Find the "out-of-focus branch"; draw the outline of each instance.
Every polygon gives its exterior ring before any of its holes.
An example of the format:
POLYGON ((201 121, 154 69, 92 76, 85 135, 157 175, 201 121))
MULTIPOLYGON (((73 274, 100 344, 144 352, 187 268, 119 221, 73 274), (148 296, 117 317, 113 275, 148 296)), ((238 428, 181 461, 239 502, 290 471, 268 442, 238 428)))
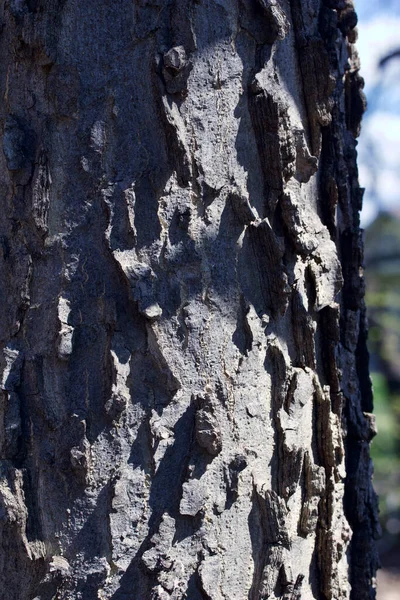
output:
POLYGON ((383 57, 379 62, 379 67, 383 67, 390 61, 394 58, 400 57, 400 49, 398 49, 383 57))

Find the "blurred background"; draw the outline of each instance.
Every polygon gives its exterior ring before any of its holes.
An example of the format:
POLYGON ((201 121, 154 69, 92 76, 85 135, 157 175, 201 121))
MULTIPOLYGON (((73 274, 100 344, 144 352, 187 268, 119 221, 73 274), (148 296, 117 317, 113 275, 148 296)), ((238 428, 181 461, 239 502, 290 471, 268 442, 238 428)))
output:
POLYGON ((355 0, 358 17, 359 38, 357 44, 361 62, 361 74, 364 78, 368 109, 364 116, 358 148, 360 183, 365 189, 362 224, 365 230, 365 257, 369 327, 369 344, 376 416, 379 434, 372 443, 372 453, 375 465, 374 484, 380 499, 380 514, 383 534, 379 546, 382 568, 378 575, 378 600, 400 600, 400 0, 355 0))

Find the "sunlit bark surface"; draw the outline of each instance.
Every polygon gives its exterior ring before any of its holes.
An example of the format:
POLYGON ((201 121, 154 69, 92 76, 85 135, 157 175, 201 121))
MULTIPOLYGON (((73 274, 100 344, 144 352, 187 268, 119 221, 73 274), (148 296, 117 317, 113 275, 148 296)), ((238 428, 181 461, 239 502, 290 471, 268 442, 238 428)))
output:
POLYGON ((2 347, 0 362, 0 599, 5 600, 161 600, 374 599, 376 514, 368 443, 374 433, 363 298, 362 245, 358 214, 363 196, 357 181, 355 141, 365 103, 354 44, 356 17, 350 0, 4 0, 0 4, 1 99, 0 336, 2 347))

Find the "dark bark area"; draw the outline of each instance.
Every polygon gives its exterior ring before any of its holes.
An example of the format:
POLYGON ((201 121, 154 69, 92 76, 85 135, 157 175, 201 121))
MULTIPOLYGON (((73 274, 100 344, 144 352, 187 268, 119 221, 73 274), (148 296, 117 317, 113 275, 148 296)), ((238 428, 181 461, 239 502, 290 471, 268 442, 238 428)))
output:
POLYGON ((2 131, 0 241, 1 312, 0 485, 0 597, 8 600, 69 599, 154 600, 373 599, 377 560, 374 543, 378 528, 368 445, 374 433, 367 351, 359 212, 363 195, 357 180, 356 141, 365 104, 355 45, 356 16, 350 0, 273 0, 13 0, 0 2, 0 74, 2 131))

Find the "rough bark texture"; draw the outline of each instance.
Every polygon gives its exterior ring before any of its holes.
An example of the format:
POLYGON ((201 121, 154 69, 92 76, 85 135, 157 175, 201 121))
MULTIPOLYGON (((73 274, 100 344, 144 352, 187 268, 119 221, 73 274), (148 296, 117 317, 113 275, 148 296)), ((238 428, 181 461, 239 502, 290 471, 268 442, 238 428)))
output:
POLYGON ((0 595, 3 600, 60 599, 165 600, 374 599, 376 504, 371 484, 369 442, 374 432, 363 298, 362 249, 358 213, 363 195, 357 180, 355 141, 364 104, 354 45, 356 17, 350 0, 1 0, 0 9, 2 149, 0 157, 1 340, 0 471, 0 595))

